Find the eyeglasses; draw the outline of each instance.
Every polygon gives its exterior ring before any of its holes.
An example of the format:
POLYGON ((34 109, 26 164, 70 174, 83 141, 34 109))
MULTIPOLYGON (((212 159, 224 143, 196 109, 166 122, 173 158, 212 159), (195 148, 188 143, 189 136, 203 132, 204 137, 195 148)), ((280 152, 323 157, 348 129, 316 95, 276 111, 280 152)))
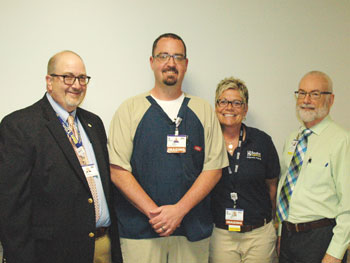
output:
POLYGON ((309 95, 311 99, 316 100, 320 99, 320 98, 322 94, 332 94, 332 92, 326 92, 316 91, 318 90, 314 91, 308 92, 301 90, 294 92, 297 99, 303 99, 308 95, 309 95))
POLYGON ((172 58, 173 58, 176 63, 181 63, 186 60, 186 58, 185 56, 181 54, 177 54, 171 55, 167 53, 161 53, 154 56, 152 56, 160 61, 160 62, 165 63, 169 61, 171 57, 172 58))
POLYGON ((225 99, 223 100, 217 100, 217 105, 218 103, 219 107, 227 107, 230 103, 233 108, 238 108, 236 109, 242 108, 242 107, 245 103, 239 100, 237 100, 229 101, 225 99))
POLYGON ((78 80, 80 85, 83 86, 87 85, 88 84, 91 77, 89 76, 82 75, 77 77, 73 75, 64 75, 50 74, 50 76, 55 77, 61 77, 63 78, 63 82, 67 85, 73 85, 75 82, 77 78, 78 80))

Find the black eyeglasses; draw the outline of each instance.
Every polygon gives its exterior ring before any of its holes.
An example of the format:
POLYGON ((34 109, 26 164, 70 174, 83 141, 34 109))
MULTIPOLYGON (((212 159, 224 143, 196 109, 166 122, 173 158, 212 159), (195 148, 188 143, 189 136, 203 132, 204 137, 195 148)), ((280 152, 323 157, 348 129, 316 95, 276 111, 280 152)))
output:
POLYGON ((316 100, 320 99, 321 95, 324 94, 332 94, 332 92, 322 92, 317 90, 309 92, 303 91, 304 90, 299 90, 294 92, 297 99, 303 99, 308 95, 309 95, 311 99, 316 100))
POLYGON ((83 86, 87 85, 88 84, 91 77, 89 76, 82 75, 77 77, 73 75, 66 75, 50 74, 50 76, 55 77, 61 77, 63 78, 63 82, 67 85, 73 85, 75 82, 77 78, 78 80, 80 85, 83 86))
POLYGON ((235 100, 231 101, 225 99, 223 100, 217 100, 217 104, 221 107, 227 107, 230 103, 233 108, 241 108, 245 103, 239 100, 235 100))
POLYGON ((180 63, 186 60, 186 58, 185 56, 181 54, 177 54, 171 55, 167 53, 161 53, 154 56, 153 57, 157 59, 161 62, 164 63, 169 61, 171 57, 172 58, 173 58, 176 63, 180 63))

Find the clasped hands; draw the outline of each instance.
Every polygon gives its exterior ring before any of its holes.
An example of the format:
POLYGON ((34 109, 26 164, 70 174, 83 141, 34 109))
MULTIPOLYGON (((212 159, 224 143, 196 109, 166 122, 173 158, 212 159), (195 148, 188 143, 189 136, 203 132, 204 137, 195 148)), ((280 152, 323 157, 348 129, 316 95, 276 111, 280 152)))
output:
POLYGON ((150 218, 149 222, 156 233, 158 233, 160 237, 165 237, 169 236, 179 227, 184 216, 185 215, 183 211, 175 204, 176 205, 164 205, 150 211, 149 218, 150 218))

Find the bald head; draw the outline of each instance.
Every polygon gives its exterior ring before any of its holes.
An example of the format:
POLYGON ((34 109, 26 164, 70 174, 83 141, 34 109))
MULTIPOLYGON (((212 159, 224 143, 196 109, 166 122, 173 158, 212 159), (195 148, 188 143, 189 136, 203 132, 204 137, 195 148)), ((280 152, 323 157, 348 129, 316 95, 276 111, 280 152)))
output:
POLYGON ((333 84, 331 78, 326 74, 320 71, 310 71, 304 75, 299 84, 300 87, 301 83, 310 80, 317 80, 318 84, 319 82, 322 87, 322 90, 325 91, 333 92, 333 84))
POLYGON ((62 58, 63 58, 68 55, 69 56, 73 55, 74 56, 78 57, 82 62, 84 65, 82 58, 76 53, 72 51, 68 50, 65 50, 58 53, 57 53, 51 57, 48 63, 47 69, 47 73, 48 75, 53 74, 55 73, 58 61, 62 58))

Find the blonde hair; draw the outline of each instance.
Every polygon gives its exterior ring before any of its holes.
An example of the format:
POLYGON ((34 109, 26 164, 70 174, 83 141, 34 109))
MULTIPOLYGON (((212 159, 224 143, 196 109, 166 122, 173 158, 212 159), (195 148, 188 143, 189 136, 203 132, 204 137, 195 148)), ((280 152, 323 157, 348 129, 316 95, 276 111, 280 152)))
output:
POLYGON ((247 87, 243 81, 237 78, 232 77, 228 77, 228 78, 223 79, 217 86, 215 98, 215 105, 216 105, 219 98, 222 94, 225 91, 229 89, 237 90, 242 98, 244 103, 247 105, 248 105, 249 96, 247 87))

